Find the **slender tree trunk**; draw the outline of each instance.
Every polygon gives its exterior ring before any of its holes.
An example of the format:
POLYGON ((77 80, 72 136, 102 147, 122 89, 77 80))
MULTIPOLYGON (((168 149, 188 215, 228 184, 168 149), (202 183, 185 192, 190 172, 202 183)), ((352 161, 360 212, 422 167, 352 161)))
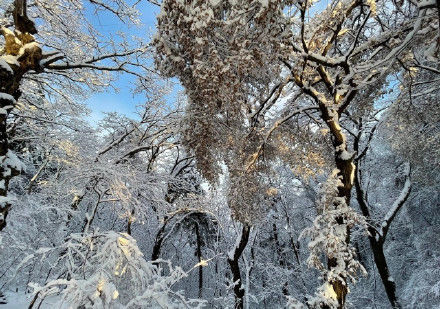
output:
POLYGON ((158 259, 159 259, 162 245, 165 235, 165 231, 167 224, 167 218, 165 218, 165 222, 164 223, 156 235, 155 242, 153 248, 151 260, 154 261, 158 259))
POLYGON ((235 308, 240 309, 244 309, 244 297, 245 291, 242 286, 242 282, 240 269, 239 264, 239 260, 248 242, 249 238, 250 230, 250 225, 244 224, 240 238, 240 239, 235 248, 230 252, 228 257, 228 261, 233 277, 234 286, 235 302, 235 308))
MULTIPOLYGON (((196 243, 196 253, 198 260, 198 262, 199 264, 202 260, 201 245, 201 237, 198 224, 199 223, 195 222, 196 243)), ((198 297, 201 298, 202 298, 203 285, 203 268, 204 267, 200 266, 198 268, 199 274, 198 272, 199 278, 198 277, 199 282, 199 286, 198 297)))
MULTIPOLYGON (((29 183, 27 189, 27 193, 30 194, 35 183, 43 171, 44 169, 47 165, 50 160, 48 156, 46 159, 39 168, 37 172, 32 178, 29 183)), ((50 151, 49 154, 47 155, 50 155, 50 151)))
POLYGON ((383 242, 377 241, 373 236, 369 236, 370 245, 373 252, 374 259, 378 272, 380 276, 388 298, 393 308, 402 308, 398 300, 396 293, 396 285, 390 274, 386 259, 384 253, 383 246, 383 242))
MULTIPOLYGON (((390 303, 393 308, 401 309, 401 306, 396 295, 396 285, 390 274, 386 258, 384 252, 385 235, 380 235, 376 229, 372 226, 368 226, 369 236, 368 236, 371 249, 373 253, 374 261, 376 266, 386 293, 390 303)), ((371 219, 368 203, 364 197, 364 193, 361 186, 361 175, 360 164, 362 156, 361 154, 356 160, 358 168, 354 182, 356 193, 356 198, 360 209, 363 215, 367 220, 371 219)), ((354 150, 359 153, 360 134, 354 138, 354 150)), ((362 117, 359 121, 359 133, 362 132, 362 117)), ((375 130, 375 127, 370 134, 370 140, 372 135, 375 130)), ((367 148, 362 153, 365 155, 367 148)))
MULTIPOLYGON (((278 236, 278 231, 275 223, 273 223, 273 231, 274 239, 276 247, 276 251, 279 258, 279 263, 281 268, 282 267, 283 268, 287 266, 285 255, 283 253, 283 249, 280 243, 278 236)), ((283 284, 282 291, 283 295, 287 296, 289 295, 288 286, 288 281, 287 281, 283 284)))
POLYGON ((131 212, 131 213, 127 221, 127 234, 130 235, 132 234, 132 223, 134 222, 134 218, 133 220, 135 214, 134 209, 131 212))
MULTIPOLYGON (((375 263, 386 293, 392 307, 395 308, 402 308, 398 300, 396 293, 396 285, 390 274, 388 266, 383 247, 384 243, 383 235, 379 235, 377 231, 371 226, 368 227, 370 246, 372 250, 375 263)), ((363 214, 367 219, 370 219, 370 213, 367 205, 364 199, 358 175, 355 180, 356 195, 358 203, 363 214)))

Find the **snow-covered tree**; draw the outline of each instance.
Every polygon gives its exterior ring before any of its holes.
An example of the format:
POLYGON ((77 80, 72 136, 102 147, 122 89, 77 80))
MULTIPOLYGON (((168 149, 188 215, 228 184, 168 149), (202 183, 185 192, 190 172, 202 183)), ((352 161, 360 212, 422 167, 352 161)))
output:
POLYGON ((0 104, 3 111, 0 118, 1 144, 0 155, 2 159, 1 181, 4 185, 0 191, 2 198, 1 206, 0 231, 5 227, 12 197, 7 195, 10 179, 21 172, 23 167, 14 153, 10 150, 7 123, 10 113, 19 118, 22 112, 17 112, 17 107, 24 106, 18 109, 26 111, 30 108, 43 109, 46 101, 68 105, 86 96, 88 92, 110 85, 115 77, 115 73, 128 73, 138 78, 139 86, 143 88, 150 83, 151 79, 148 73, 147 57, 148 51, 145 40, 129 39, 122 33, 113 38, 106 36, 104 40, 92 18, 101 14, 112 14, 115 20, 120 20, 121 24, 139 24, 136 2, 114 1, 103 2, 99 1, 75 1, 37 1, 15 0, 1 2, 0 12, 3 16, 0 21, 2 38, 1 42, 0 77, 0 104))
MULTIPOLYGON (((304 113, 315 120, 318 127, 328 132, 339 181, 334 183, 338 198, 344 199, 334 205, 341 214, 331 222, 341 229, 348 228, 343 241, 348 242, 352 225, 346 222, 351 215, 351 192, 355 183, 357 162, 352 140, 346 135, 351 132, 343 127, 343 118, 366 109, 375 109, 374 104, 383 93, 388 76, 405 68, 414 49, 420 44, 429 48, 429 59, 436 61, 436 38, 439 32, 429 31, 438 25, 435 1, 396 3, 352 1, 333 1, 323 8, 321 3, 302 1, 253 1, 249 2, 231 1, 188 2, 164 1, 158 20, 158 33, 155 43, 158 54, 157 61, 159 67, 166 75, 179 77, 190 99, 188 113, 197 129, 191 129, 188 145, 195 150, 199 163, 210 179, 219 172, 218 165, 223 159, 232 171, 241 165, 247 167, 241 171, 248 180, 239 182, 241 175, 235 176, 234 190, 240 190, 244 183, 253 197, 264 189, 251 184, 253 172, 262 173, 261 157, 269 158, 268 141, 279 135, 272 133, 289 125, 286 120, 304 113), (234 156, 224 154, 233 147, 236 140, 243 146, 236 151, 234 156), (290 96, 283 95, 283 90, 295 94, 290 96), (311 116, 310 111, 319 111, 311 116)), ((344 306, 348 291, 347 278, 353 255, 344 255, 346 260, 336 258, 333 253, 328 260, 328 268, 343 270, 340 276, 327 276, 328 286, 339 308, 344 306)), ((237 213, 245 214, 248 208, 261 202, 245 198, 247 206, 238 208, 237 213)), ((389 210, 393 217, 402 203, 398 202, 389 210)), ((265 181, 259 176, 255 182, 261 184, 265 181)), ((231 206, 238 202, 232 194, 231 206)))

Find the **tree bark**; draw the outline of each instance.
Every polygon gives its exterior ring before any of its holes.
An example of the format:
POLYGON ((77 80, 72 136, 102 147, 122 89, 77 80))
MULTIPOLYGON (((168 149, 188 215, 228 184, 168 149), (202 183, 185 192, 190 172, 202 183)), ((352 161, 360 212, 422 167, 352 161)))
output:
POLYGON ((134 218, 133 220, 135 214, 134 210, 134 208, 131 212, 129 217, 127 221, 127 234, 130 235, 132 234, 132 223, 134 222, 134 218))
POLYGON ((398 300, 396 293, 396 285, 390 274, 386 259, 384 253, 383 246, 383 242, 374 240, 374 237, 369 236, 370 244, 373 252, 374 260, 380 276, 388 298, 393 308, 402 308, 398 300))
POLYGON ((245 291, 242 287, 242 282, 240 269, 239 264, 239 260, 248 242, 249 238, 250 230, 250 225, 244 224, 240 238, 239 242, 233 250, 228 257, 228 261, 233 277, 234 286, 235 302, 235 309, 244 309, 244 297, 245 291))
MULTIPOLYGON (((375 263, 386 293, 390 303, 393 308, 402 308, 398 300, 396 293, 396 285, 391 276, 389 270, 383 247, 384 243, 383 235, 379 235, 377 231, 373 226, 369 225, 368 228, 369 236, 368 236, 371 249, 372 249, 374 260, 375 263)), ((356 197, 362 213, 367 219, 371 218, 368 206, 364 199, 363 194, 358 175, 355 180, 356 197)))
MULTIPOLYGON (((276 251, 279 258, 279 261, 280 267, 284 268, 285 267, 289 268, 288 262, 285 260, 287 260, 284 254, 283 255, 283 250, 279 240, 278 233, 278 231, 275 223, 274 222, 272 226, 273 230, 274 239, 276 247, 276 251)), ((288 286, 288 281, 287 281, 283 284, 282 291, 283 295, 287 296, 289 295, 288 286)))
MULTIPOLYGON (((386 258, 384 252, 384 244, 386 237, 386 233, 380 234, 371 224, 368 227, 369 236, 368 237, 374 260, 376 266, 386 293, 392 308, 400 309, 401 307, 396 292, 396 285, 390 274, 386 258)), ((360 209, 363 215, 367 220, 371 220, 371 216, 368 203, 364 196, 363 190, 361 186, 361 175, 360 163, 362 158, 367 153, 369 142, 366 147, 358 157, 356 160, 358 168, 355 179, 355 186, 356 198, 360 209)), ((356 153, 359 153, 359 146, 363 123, 362 124, 362 117, 359 121, 359 134, 355 137, 354 144, 354 149, 356 153)), ((373 136, 374 132, 376 129, 376 125, 370 133, 369 141, 373 136)), ((404 203, 407 197, 406 197, 401 201, 404 203)))
POLYGON ((36 42, 31 33, 36 33, 34 23, 28 19, 26 15, 26 6, 27 4, 25 0, 15 0, 14 5, 14 20, 15 28, 19 32, 13 32, 3 26, 0 31, 5 40, 4 55, 9 56, 18 61, 13 63, 8 63, 3 60, 0 66, 0 200, 0 232, 6 227, 7 218, 11 205, 8 195, 9 183, 12 178, 20 173, 22 168, 18 159, 9 148, 9 142, 7 132, 7 119, 9 114, 14 107, 21 94, 19 88, 21 80, 24 74, 31 70, 37 71, 41 71, 40 62, 42 58, 42 52, 40 48, 37 44, 28 44, 36 42), (24 51, 20 52, 21 48, 24 51))
MULTIPOLYGON (((334 149, 334 155, 336 168, 338 169, 338 175, 341 179, 342 185, 338 186, 338 196, 344 198, 347 205, 350 206, 351 195, 356 167, 353 161, 355 154, 349 155, 346 138, 339 123, 339 114, 330 107, 320 104, 320 108, 323 120, 326 122, 330 130, 332 137, 332 142, 334 149)), ((348 292, 347 281, 345 277, 341 280, 335 280, 330 282, 336 295, 336 297, 338 304, 338 308, 344 308, 345 304, 346 296, 348 292)), ((328 269, 330 270, 338 266, 336 258, 328 258, 328 269)), ((338 224, 343 225, 345 220, 341 217, 336 220, 338 224)), ((347 236, 346 243, 349 243, 350 239, 350 232, 347 226, 347 236)))
MULTIPOLYGON (((354 178, 356 167, 354 163, 354 153, 348 152, 347 139, 340 125, 340 116, 343 111, 355 97, 357 90, 352 91, 344 100, 344 103, 341 105, 342 96, 338 97, 333 95, 335 87, 327 78, 326 70, 321 65, 317 69, 329 93, 333 98, 333 102, 327 101, 324 95, 320 93, 315 89, 304 82, 302 76, 299 76, 287 62, 282 62, 292 71, 296 85, 300 87, 304 93, 310 96, 318 105, 321 114, 321 118, 326 124, 330 131, 334 153, 335 164, 342 184, 338 188, 338 197, 343 197, 347 205, 350 206, 351 190, 353 186, 354 178)), ((329 282, 334 290, 338 304, 338 308, 343 308, 345 305, 345 301, 348 290, 346 277, 329 282)), ((328 265, 329 271, 337 266, 337 260, 333 258, 328 258, 328 265)), ((345 220, 341 217, 336 220, 338 224, 343 225, 345 220)), ((349 242, 350 231, 347 226, 347 237, 346 242, 349 242)), ((323 306, 326 308, 329 306, 323 306)))
POLYGON ((151 260, 154 261, 158 259, 159 259, 162 245, 165 235, 165 231, 167 224, 167 218, 165 218, 162 226, 159 230, 156 235, 155 242, 153 248, 151 260))
MULTIPOLYGON (((202 259, 201 246, 201 234, 200 236, 199 226, 197 222, 195 222, 196 243, 196 254, 198 259, 198 263, 201 263, 202 259)), ((202 296, 203 286, 203 268, 204 267, 200 266, 198 268, 199 274, 198 272, 199 278, 198 277, 199 283, 199 287, 198 296, 201 300, 202 296)))

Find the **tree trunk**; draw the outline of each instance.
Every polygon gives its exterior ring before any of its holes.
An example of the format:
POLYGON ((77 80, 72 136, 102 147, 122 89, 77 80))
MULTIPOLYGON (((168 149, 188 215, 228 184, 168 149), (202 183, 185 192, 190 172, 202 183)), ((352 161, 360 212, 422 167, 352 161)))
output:
MULTIPOLYGON (((195 222, 196 243, 196 254, 198 259, 198 263, 201 263, 202 259, 201 246, 201 237, 198 224, 199 223, 195 222)), ((203 267, 201 266, 198 267, 199 275, 198 281, 199 279, 199 287, 198 296, 201 300, 202 296, 203 286, 203 267)))
POLYGON ((7 196, 10 180, 21 172, 22 168, 21 163, 9 148, 7 132, 7 119, 9 114, 14 107, 21 94, 19 90, 20 83, 24 74, 31 70, 40 71, 40 61, 42 58, 42 53, 38 44, 28 44, 36 42, 31 33, 36 33, 34 23, 28 19, 26 15, 26 0, 15 0, 14 5, 14 20, 15 28, 19 32, 15 32, 3 27, 0 32, 4 36, 5 42, 4 49, 4 55, 16 60, 9 63, 2 59, 0 67, 0 232, 5 228, 7 218, 11 205, 10 199, 7 196))
MULTIPOLYGON (((287 266, 288 270, 289 269, 289 265, 285 265, 287 264, 286 258, 284 254, 283 255, 283 250, 278 237, 278 231, 275 223, 274 222, 272 226, 273 230, 274 240, 275 242, 277 255, 278 255, 280 267, 281 267, 283 268, 287 266)), ((283 284, 282 291, 283 295, 287 296, 289 295, 288 286, 288 281, 287 281, 283 284)))
POLYGON ((127 221, 127 234, 131 236, 132 234, 132 224, 134 221, 134 214, 135 216, 134 208, 131 212, 131 213, 127 221))
MULTIPOLYGON (((338 196, 344 198, 347 205, 350 206, 351 190, 353 186, 356 167, 354 163, 354 153, 349 153, 345 134, 340 126, 339 119, 343 109, 340 105, 341 98, 334 97, 333 105, 320 97, 320 93, 311 88, 303 82, 302 78, 294 73, 295 83, 302 89, 304 93, 312 97, 318 105, 321 113, 321 119, 325 122, 329 129, 331 135, 334 152, 335 164, 342 184, 338 188, 338 196)), ((345 305, 345 301, 348 290, 346 278, 342 278, 329 282, 333 289, 338 303, 338 308, 343 308, 345 305)), ((337 260, 333 258, 328 258, 328 267, 330 271, 337 266, 337 260)), ((349 97, 345 98, 344 106, 347 106, 357 92, 353 91, 349 97)), ((337 219, 337 223, 341 225, 345 224, 343 217, 337 219)), ((349 242, 350 232, 347 227, 347 237, 346 242, 349 242)), ((321 73, 325 71, 321 66, 317 69, 321 73)), ((285 64, 292 70, 292 67, 288 64, 285 64)), ((331 93, 333 89, 329 89, 331 93)))
POLYGON ((244 224, 240 238, 238 243, 234 249, 230 252, 228 257, 228 261, 233 277, 234 286, 235 302, 235 308, 239 309, 243 309, 244 305, 244 295, 245 291, 242 287, 242 282, 240 269, 239 264, 239 260, 247 244, 249 239, 250 229, 249 225, 244 224))
POLYGON ((393 308, 402 308, 397 298, 396 291, 396 285, 390 274, 386 259, 384 253, 382 240, 376 241, 375 237, 369 236, 370 245, 373 252, 374 259, 378 272, 380 276, 388 298, 393 308))
MULTIPOLYGON (((368 236, 374 259, 378 272, 380 276, 388 298, 393 308, 402 308, 398 300, 396 293, 396 285, 391 276, 389 270, 383 248, 384 242, 383 235, 379 235, 377 231, 371 226, 368 227, 369 236, 368 236)), ((359 179, 359 173, 355 180, 355 184, 356 194, 357 200, 362 213, 367 219, 370 219, 370 213, 367 204, 364 199, 361 186, 359 179)))
POLYGON ((9 149, 9 146, 7 132, 7 118, 9 113, 15 104, 19 96, 18 87, 19 86, 14 83, 7 82, 13 79, 13 74, 9 71, 5 70, 1 71, 1 65, 0 68, 0 78, 1 82, 0 87, 0 200, 1 198, 0 207, 0 231, 4 229, 11 204, 7 196, 9 185, 11 178, 19 174, 21 170, 16 157, 9 149))
POLYGON ((158 259, 159 259, 162 245, 165 235, 165 231, 167 224, 167 218, 165 218, 162 227, 161 227, 156 235, 155 242, 153 248, 151 260, 154 261, 158 259))
MULTIPOLYGON (((347 205, 350 206, 351 190, 353 186, 354 178, 356 167, 354 163, 353 164, 354 154, 349 153, 345 134, 342 131, 339 121, 339 116, 337 112, 330 107, 320 105, 323 120, 326 122, 330 130, 332 137, 332 143, 335 151, 334 155, 336 168, 338 169, 338 175, 341 179, 342 185, 338 186, 338 196, 344 198, 347 205)), ((346 277, 341 280, 335 280, 329 283, 331 284, 336 295, 336 299, 338 303, 338 308, 344 308, 346 296, 348 292, 346 277)), ((328 258, 328 269, 330 270, 338 266, 336 258, 328 258)), ((336 220, 338 224, 343 225, 345 220, 341 217, 336 220)), ((346 242, 349 243, 350 239, 350 232, 347 226, 347 237, 346 242)))

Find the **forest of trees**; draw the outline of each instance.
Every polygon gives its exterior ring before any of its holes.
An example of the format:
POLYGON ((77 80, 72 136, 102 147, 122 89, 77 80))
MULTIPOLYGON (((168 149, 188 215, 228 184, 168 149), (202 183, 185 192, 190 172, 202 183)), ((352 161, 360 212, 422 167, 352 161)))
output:
POLYGON ((440 8, 440 0, 45 0, 0 0, 0 308, 239 308, 440 308, 440 8), (92 95, 124 87, 143 100, 134 115, 112 112, 93 124, 87 102, 92 95), (153 36, 143 26, 143 13, 152 14, 158 12, 153 36), (106 32, 97 24, 101 18, 114 25, 106 32), (172 83, 178 84, 179 94, 171 95, 172 83))

